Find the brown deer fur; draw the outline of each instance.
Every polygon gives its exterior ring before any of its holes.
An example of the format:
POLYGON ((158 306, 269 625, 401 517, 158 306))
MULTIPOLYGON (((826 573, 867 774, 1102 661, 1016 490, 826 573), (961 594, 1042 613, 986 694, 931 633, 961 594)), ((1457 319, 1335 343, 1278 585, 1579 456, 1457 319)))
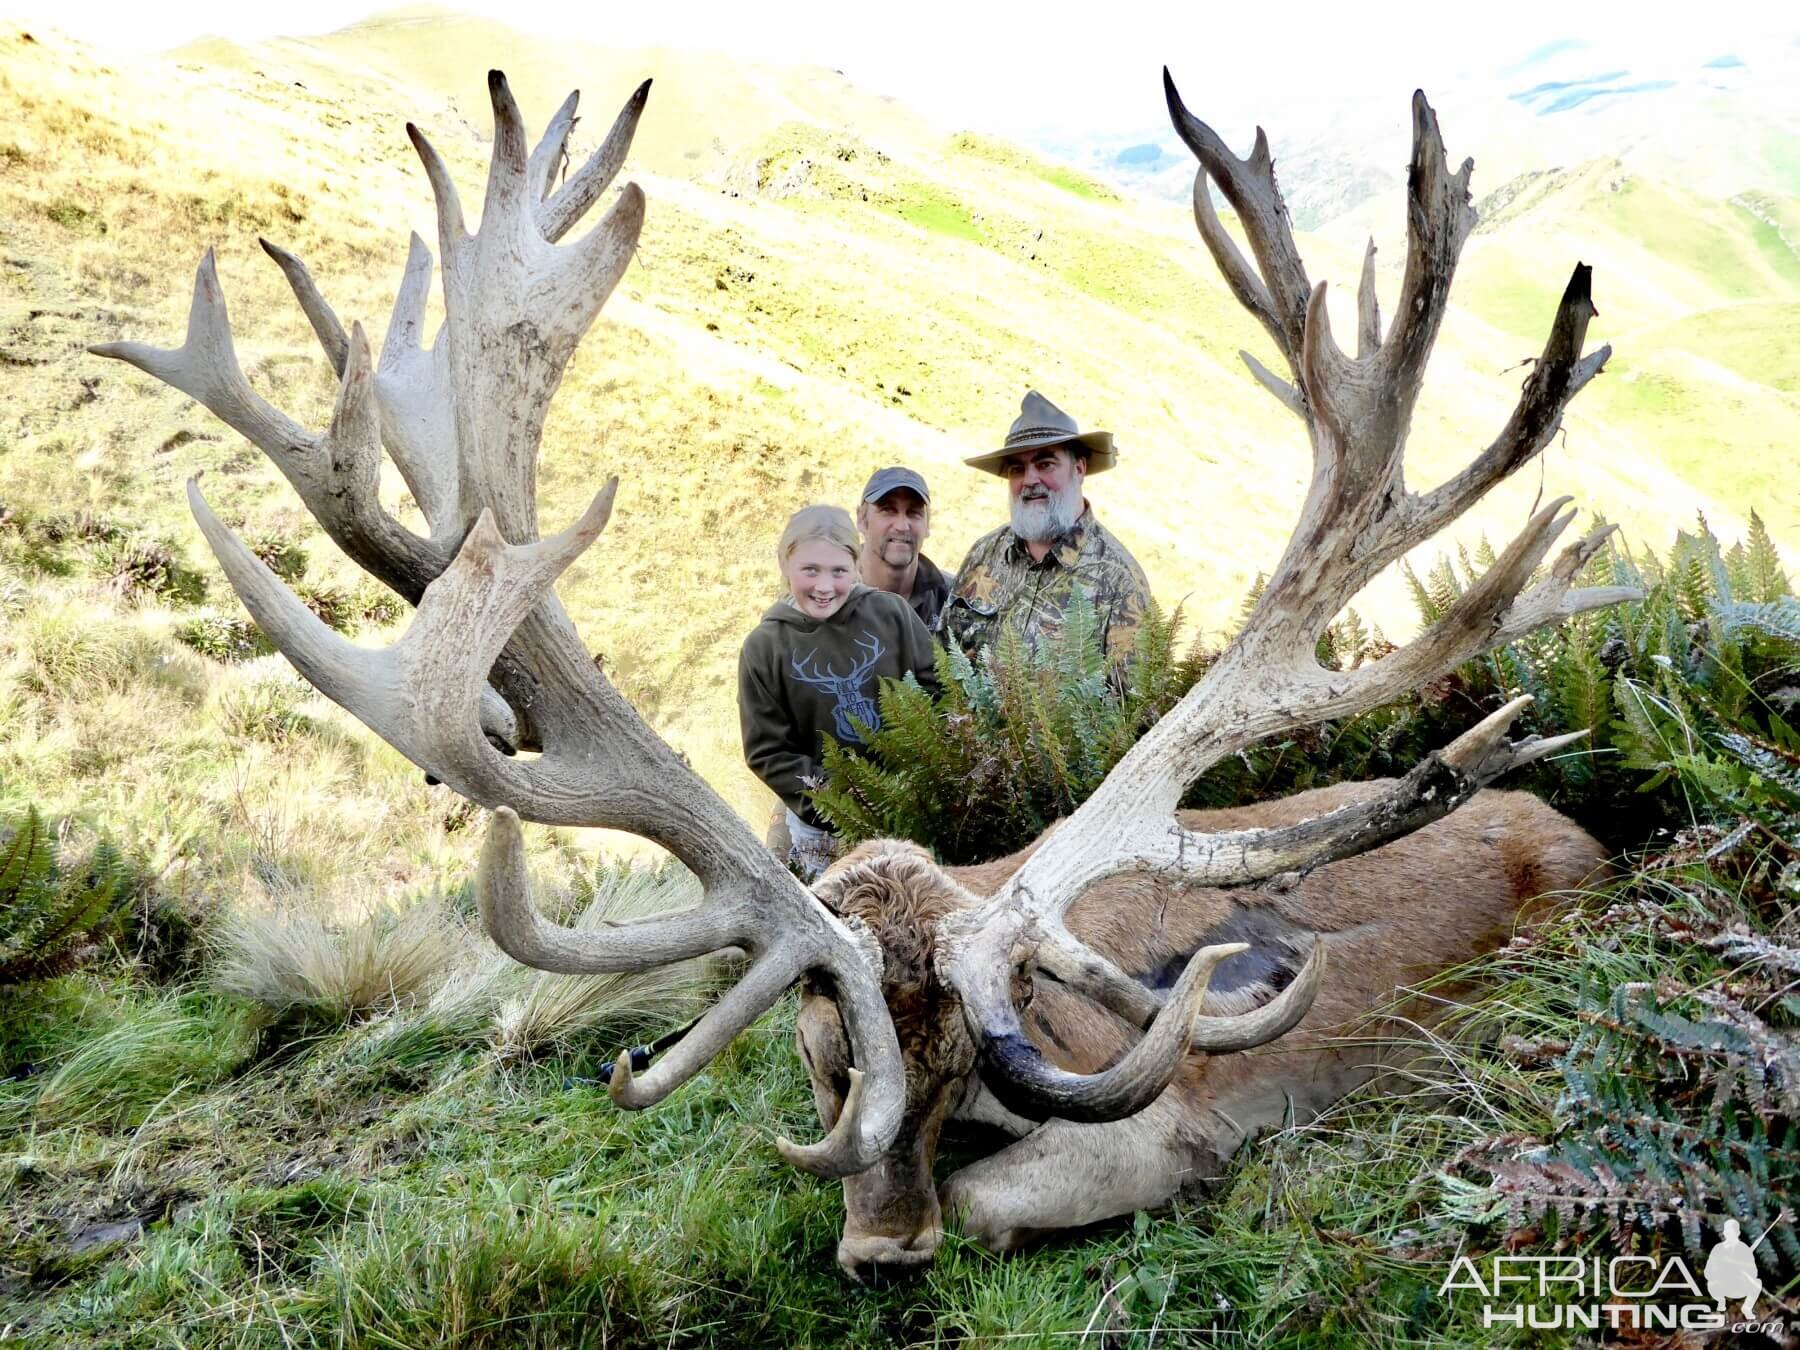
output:
MULTIPOLYGON (((1168 1202, 1184 1187, 1210 1180, 1244 1141, 1272 1125, 1309 1118, 1372 1075, 1384 1054, 1384 1027, 1372 1014, 1425 1022, 1454 990, 1436 987, 1431 1006, 1404 991, 1495 948, 1553 897, 1589 883, 1605 866, 1605 851, 1590 836, 1535 797, 1485 790, 1454 814, 1370 853, 1333 863, 1290 883, 1224 891, 1142 876, 1117 876, 1100 883, 1073 905, 1066 922, 1075 936, 1147 984, 1168 983, 1195 948, 1241 940, 1252 949, 1218 967, 1205 1011, 1230 1015, 1266 1001, 1289 981, 1317 934, 1329 952, 1325 985, 1300 1026, 1272 1044, 1245 1053, 1190 1057, 1173 1084, 1140 1114, 1107 1124, 1026 1121, 1003 1108, 979 1082, 974 1045, 956 998, 933 968, 937 924, 997 889, 1043 841, 982 867, 938 869, 918 847, 888 840, 864 844, 835 865, 816 889, 829 905, 870 925, 887 958, 883 993, 896 1025, 906 1068, 906 1114, 899 1137, 876 1169, 844 1180, 847 1218, 838 1259, 857 1278, 924 1265, 941 1241, 943 1209, 958 1214, 965 1233, 1002 1251, 1048 1232, 1168 1202), (1018 1141, 959 1172, 934 1193, 931 1172, 939 1131, 947 1116, 999 1125, 1018 1141)), ((1124 1021, 1046 978, 1020 979, 1027 1034, 1060 1068, 1092 1074, 1116 1061, 1139 1034, 1124 1021)), ((846 1047, 831 998, 813 989, 804 1002, 797 1037, 825 1124, 835 1121, 846 1083, 846 1047)), ((1213 832, 1296 823, 1380 790, 1383 784, 1342 784, 1254 806, 1181 814, 1187 828, 1213 832)))

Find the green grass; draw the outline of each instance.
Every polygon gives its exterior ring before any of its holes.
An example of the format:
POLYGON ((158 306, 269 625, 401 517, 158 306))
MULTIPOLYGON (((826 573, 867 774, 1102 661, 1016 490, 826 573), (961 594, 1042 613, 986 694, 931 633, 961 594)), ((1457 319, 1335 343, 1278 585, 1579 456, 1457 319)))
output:
POLYGON ((1749 217, 1746 226, 1754 243, 1772 270, 1791 287, 1800 290, 1800 257, 1783 237, 1778 227, 1750 213, 1746 208, 1739 206, 1739 210, 1749 217))
POLYGON ((984 236, 965 206, 947 197, 926 194, 918 199, 901 201, 895 208, 900 217, 912 224, 932 232, 977 243, 983 242, 984 236))
POLYGON ((1083 199, 1116 204, 1120 199, 1117 193, 1096 179, 1069 166, 1048 161, 1008 142, 970 132, 961 132, 951 139, 951 150, 957 154, 1028 174, 1083 199))
MULTIPOLYGON (((1800 393, 1800 301, 1751 303, 1702 312, 1643 338, 1636 345, 1645 350, 1672 347, 1726 367, 1744 378, 1788 394, 1800 393)), ((1671 402, 1658 411, 1686 403, 1680 390, 1671 390, 1671 402)))
POLYGON ((1757 223, 1735 207, 1704 202, 1690 195, 1667 190, 1638 178, 1630 178, 1605 203, 1606 219, 1662 259, 1709 282, 1721 295, 1736 300, 1768 299, 1770 277, 1750 226, 1757 223))
MULTIPOLYGON (((837 1187, 796 1174, 773 1155, 771 1136, 815 1131, 805 1076, 791 1048, 791 1001, 738 1040, 704 1076, 652 1111, 616 1112, 598 1089, 563 1086, 611 1051, 598 1039, 513 1067, 477 1051, 439 1048, 411 1065, 376 1071, 354 1052, 365 1032, 349 1029, 296 1045, 219 1088, 182 1088, 134 1130, 90 1114, 47 1121, 0 1152, 0 1216, 18 1232, 0 1262, 29 1292, 0 1303, 0 1315, 47 1344, 319 1345, 1048 1344, 1097 1326, 1146 1346, 1220 1334, 1260 1345, 1488 1344, 1467 1295, 1437 1296, 1453 1252, 1484 1249, 1496 1230, 1466 1218, 1480 1185, 1445 1175, 1456 1151, 1488 1135, 1546 1131, 1560 1082, 1547 1062, 1520 1063, 1490 1047, 1499 1030, 1531 1041, 1565 1027, 1583 982, 1699 974, 1698 956, 1595 910, 1491 962, 1491 992, 1462 1019, 1468 1042, 1440 1045, 1400 1076, 1371 1085, 1314 1125, 1286 1131, 1247 1151, 1214 1194, 998 1260, 951 1235, 939 1260, 918 1283, 868 1291, 847 1286, 832 1257, 842 1212, 837 1187), (112 1216, 146 1213, 145 1235, 77 1260, 53 1215, 112 1216)), ((93 1013, 64 1025, 70 1044, 95 1032, 93 1013)), ((135 1027, 144 1015, 128 996, 110 1014, 135 1027)), ((53 998, 68 1009, 76 982, 62 981, 53 998)), ((953 1137, 945 1167, 968 1150, 953 1137)))
POLYGON ((1043 165, 1034 167, 1036 175, 1051 184, 1084 199, 1107 202, 1114 202, 1118 200, 1117 194, 1098 181, 1074 169, 1059 165, 1043 165))

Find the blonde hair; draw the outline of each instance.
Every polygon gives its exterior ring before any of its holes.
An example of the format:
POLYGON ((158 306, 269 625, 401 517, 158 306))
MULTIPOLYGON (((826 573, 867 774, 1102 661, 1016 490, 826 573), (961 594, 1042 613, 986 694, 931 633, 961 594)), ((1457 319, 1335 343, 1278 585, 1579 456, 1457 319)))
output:
POLYGON ((836 505, 816 504, 804 508, 794 514, 787 523, 780 538, 777 554, 778 564, 784 563, 801 544, 817 539, 846 549, 854 560, 860 560, 861 537, 848 512, 836 505))

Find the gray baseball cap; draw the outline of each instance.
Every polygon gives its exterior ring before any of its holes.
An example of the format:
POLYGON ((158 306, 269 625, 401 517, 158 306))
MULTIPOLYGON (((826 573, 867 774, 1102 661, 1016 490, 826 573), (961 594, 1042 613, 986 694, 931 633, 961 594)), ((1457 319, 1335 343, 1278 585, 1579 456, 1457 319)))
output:
POLYGON ((930 501, 929 492, 924 478, 917 472, 905 467, 895 466, 877 470, 864 487, 861 500, 870 503, 877 502, 890 493, 901 488, 911 489, 928 506, 930 501))

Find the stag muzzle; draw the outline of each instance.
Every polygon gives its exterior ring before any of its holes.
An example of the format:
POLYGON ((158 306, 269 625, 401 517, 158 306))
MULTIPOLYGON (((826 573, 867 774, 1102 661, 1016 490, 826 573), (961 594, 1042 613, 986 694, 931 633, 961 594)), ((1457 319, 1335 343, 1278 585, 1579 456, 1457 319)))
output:
POLYGON ((943 1240, 942 1214, 929 1167, 935 1150, 916 1137, 862 1174, 844 1179, 846 1222, 837 1250, 838 1265, 856 1282, 867 1285, 915 1276, 931 1264, 943 1240))

